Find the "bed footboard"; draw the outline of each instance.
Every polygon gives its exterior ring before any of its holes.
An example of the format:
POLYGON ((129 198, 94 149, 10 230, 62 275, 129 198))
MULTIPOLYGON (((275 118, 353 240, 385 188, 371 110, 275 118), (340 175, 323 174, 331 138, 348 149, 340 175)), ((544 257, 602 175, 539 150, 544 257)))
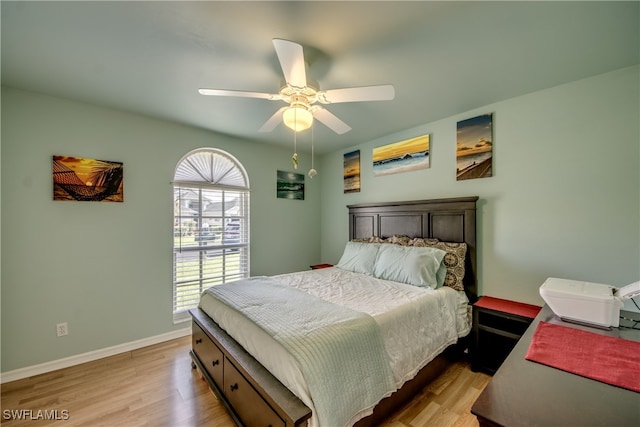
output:
POLYGON ((304 425, 311 416, 311 411, 306 405, 281 383, 201 310, 196 308, 189 311, 192 317, 192 349, 190 353, 194 364, 198 367, 214 392, 229 412, 237 425, 270 425, 274 427, 295 427, 304 425))
MULTIPOLYGON (((293 427, 304 426, 312 414, 310 409, 297 397, 280 382, 200 309, 191 309, 192 323, 192 349, 190 353, 193 361, 209 384, 211 388, 238 426, 266 425, 285 427, 293 427)), ((378 425, 401 406, 413 398, 423 388, 450 366, 453 360, 458 360, 462 342, 453 345, 422 369, 413 380, 409 381, 399 390, 379 403, 374 410, 373 414, 357 422, 355 427, 369 427, 378 425)))

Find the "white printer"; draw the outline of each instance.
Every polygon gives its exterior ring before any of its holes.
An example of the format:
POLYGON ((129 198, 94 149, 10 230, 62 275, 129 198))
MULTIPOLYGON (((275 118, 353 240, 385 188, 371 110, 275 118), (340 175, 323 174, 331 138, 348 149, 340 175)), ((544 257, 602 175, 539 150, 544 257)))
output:
POLYGON ((570 322, 581 323, 602 328, 619 327, 620 310, 623 306, 622 300, 632 298, 640 294, 640 281, 620 288, 614 287, 610 285, 563 279, 555 278, 548 278, 539 289, 540 295, 555 314, 563 320, 570 322))

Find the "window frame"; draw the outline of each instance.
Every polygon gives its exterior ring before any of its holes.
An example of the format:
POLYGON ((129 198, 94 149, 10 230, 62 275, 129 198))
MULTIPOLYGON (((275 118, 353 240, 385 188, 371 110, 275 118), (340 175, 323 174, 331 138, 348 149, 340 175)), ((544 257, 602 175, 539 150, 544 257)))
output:
POLYGON ((188 309, 196 307, 201 293, 208 287, 248 277, 250 269, 249 206, 250 193, 247 175, 241 163, 227 152, 212 148, 201 148, 188 153, 178 162, 172 183, 173 195, 172 270, 172 310, 174 324, 190 320, 188 309))

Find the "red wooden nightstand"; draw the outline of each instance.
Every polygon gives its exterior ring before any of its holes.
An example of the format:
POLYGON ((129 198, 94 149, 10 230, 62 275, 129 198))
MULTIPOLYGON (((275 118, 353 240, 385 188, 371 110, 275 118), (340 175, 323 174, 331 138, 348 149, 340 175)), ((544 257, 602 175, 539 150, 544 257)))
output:
POLYGON ((471 358, 471 366, 474 371, 482 370, 492 374, 496 371, 511 351, 517 342, 542 308, 537 306, 493 297, 483 296, 473 306, 473 320, 471 358))
POLYGON ((333 265, 331 264, 318 264, 314 265, 311 265, 310 268, 313 269, 319 269, 333 267, 333 265))

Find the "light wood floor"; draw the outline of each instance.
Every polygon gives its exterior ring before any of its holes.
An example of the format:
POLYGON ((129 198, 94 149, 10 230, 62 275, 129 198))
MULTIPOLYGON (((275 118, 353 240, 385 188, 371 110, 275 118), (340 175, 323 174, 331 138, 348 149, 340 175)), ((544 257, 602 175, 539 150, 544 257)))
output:
MULTIPOLYGON (((233 422, 196 370, 192 370, 189 354, 190 336, 69 368, 1 385, 2 425, 7 427, 30 426, 136 426, 156 426, 179 427, 201 426, 234 427, 233 422), (57 416, 58 420, 50 421, 37 419, 57 416), (26 420, 11 419, 12 415, 30 418, 26 420)), ((466 362, 458 362, 385 422, 383 427, 438 427, 443 426, 478 427, 477 421, 469 412, 471 405, 490 379, 486 374, 471 372, 466 362)))

